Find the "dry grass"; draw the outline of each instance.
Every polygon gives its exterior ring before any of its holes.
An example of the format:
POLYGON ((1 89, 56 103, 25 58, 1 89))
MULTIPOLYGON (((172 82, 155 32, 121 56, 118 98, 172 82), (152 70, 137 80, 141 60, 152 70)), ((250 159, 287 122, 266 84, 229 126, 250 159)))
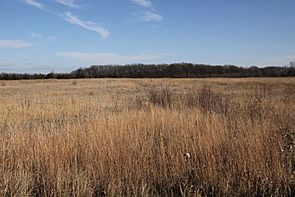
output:
POLYGON ((153 80, 109 79, 70 80, 24 81, 7 81, 0 88, 0 196, 215 196, 260 196, 264 195, 291 196, 295 194, 295 99, 295 78, 258 78, 256 79, 157 79, 153 80))

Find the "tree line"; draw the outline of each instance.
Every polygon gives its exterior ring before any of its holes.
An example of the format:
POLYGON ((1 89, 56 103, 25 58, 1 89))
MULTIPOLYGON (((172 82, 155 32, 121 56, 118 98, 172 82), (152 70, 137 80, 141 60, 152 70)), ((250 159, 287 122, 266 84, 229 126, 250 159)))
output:
POLYGON ((0 80, 9 80, 32 79, 63 79, 86 78, 196 78, 219 77, 237 78, 240 77, 290 77, 295 76, 295 62, 291 62, 289 66, 282 67, 276 66, 260 68, 255 66, 249 67, 240 67, 232 65, 215 66, 200 64, 183 63, 163 64, 139 64, 117 65, 96 65, 86 68, 80 68, 69 73, 57 73, 51 72, 47 74, 32 74, 0 73, 0 80))

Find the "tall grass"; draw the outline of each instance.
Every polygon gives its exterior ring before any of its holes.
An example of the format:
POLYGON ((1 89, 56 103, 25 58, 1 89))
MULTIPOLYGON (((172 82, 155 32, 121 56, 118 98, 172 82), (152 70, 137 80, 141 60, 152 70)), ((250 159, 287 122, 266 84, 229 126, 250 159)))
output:
MULTIPOLYGON (((216 85, 191 87, 184 91, 182 87, 176 91, 168 85, 158 86, 147 81, 145 87, 137 95, 136 99, 131 95, 121 100, 115 95, 116 101, 107 106, 107 102, 103 104, 98 92, 91 90, 91 95, 86 94, 76 95, 78 90, 84 90, 83 81, 74 86, 70 86, 58 91, 54 88, 45 93, 39 89, 34 97, 29 97, 29 93, 0 104, 1 109, 0 116, 0 196, 178 196, 260 196, 264 195, 287 196, 294 196, 295 188, 294 176, 295 168, 294 142, 295 136, 295 112, 292 100, 295 96, 291 89, 282 89, 282 95, 277 94, 273 86, 267 88, 256 84, 238 97, 234 92, 241 87, 227 91, 219 91, 216 85), (68 87, 73 94, 65 95, 68 87), (112 110, 112 107, 123 108, 123 110, 112 110), (282 103, 287 99, 289 103, 282 103)), ((115 84, 120 85, 121 81, 116 81, 115 84)))

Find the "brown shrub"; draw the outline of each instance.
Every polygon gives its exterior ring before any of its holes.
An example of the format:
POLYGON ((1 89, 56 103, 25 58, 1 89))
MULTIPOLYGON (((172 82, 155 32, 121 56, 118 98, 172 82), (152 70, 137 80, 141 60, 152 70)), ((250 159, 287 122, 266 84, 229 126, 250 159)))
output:
POLYGON ((150 104, 161 107, 165 108, 169 108, 172 107, 175 95, 169 87, 165 86, 156 86, 153 85, 145 87, 145 93, 144 97, 138 97, 137 99, 137 103, 140 105, 144 105, 142 104, 146 101, 150 104))
POLYGON ((214 92, 210 86, 205 85, 200 89, 197 91, 190 91, 186 96, 187 106, 191 108, 197 107, 198 108, 204 113, 216 112, 219 113, 225 114, 228 112, 230 105, 230 101, 228 97, 223 94, 214 92))

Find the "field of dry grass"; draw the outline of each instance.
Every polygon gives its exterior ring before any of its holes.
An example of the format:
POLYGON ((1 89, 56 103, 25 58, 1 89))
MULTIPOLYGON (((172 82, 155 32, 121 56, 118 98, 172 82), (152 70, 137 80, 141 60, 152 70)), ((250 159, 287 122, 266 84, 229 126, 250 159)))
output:
POLYGON ((0 90, 0 196, 263 196, 295 196, 295 78, 250 78, 248 79, 97 79, 63 80, 1 81, 0 90))

